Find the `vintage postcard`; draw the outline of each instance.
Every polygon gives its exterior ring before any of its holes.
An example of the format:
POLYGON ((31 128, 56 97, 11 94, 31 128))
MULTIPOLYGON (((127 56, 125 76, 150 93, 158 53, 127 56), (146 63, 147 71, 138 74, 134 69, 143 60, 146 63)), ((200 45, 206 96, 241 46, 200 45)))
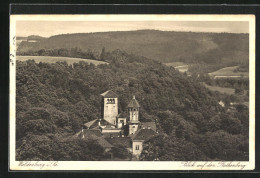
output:
POLYGON ((10 15, 10 115, 9 162, 11 171, 27 170, 167 170, 253 170, 255 166, 255 15, 249 15, 53 15, 10 15))

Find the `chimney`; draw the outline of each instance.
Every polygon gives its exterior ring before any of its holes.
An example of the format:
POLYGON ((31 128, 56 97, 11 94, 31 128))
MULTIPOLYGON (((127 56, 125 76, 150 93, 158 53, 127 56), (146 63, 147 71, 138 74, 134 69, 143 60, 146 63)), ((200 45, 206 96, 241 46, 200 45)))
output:
POLYGON ((82 131, 84 131, 82 126, 81 133, 82 138, 84 138, 84 132, 82 131))

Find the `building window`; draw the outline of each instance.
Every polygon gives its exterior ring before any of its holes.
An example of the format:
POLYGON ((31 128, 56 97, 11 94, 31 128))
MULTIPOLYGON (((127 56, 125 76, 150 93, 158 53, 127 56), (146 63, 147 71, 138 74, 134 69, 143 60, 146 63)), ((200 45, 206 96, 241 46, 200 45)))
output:
POLYGON ((124 120, 120 120, 120 122, 124 127, 124 120))
POLYGON ((136 145, 136 150, 139 150, 139 145, 136 145))

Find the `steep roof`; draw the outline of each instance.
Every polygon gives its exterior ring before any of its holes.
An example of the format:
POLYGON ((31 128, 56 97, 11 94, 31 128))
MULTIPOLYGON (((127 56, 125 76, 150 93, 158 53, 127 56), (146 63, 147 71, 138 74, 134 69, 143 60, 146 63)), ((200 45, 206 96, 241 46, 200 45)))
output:
POLYGON ((95 119, 95 120, 90 121, 84 124, 84 127, 85 125, 88 129, 89 128, 99 119, 95 119))
POLYGON ((100 127, 99 126, 98 122, 100 122, 100 125, 103 126, 111 126, 112 124, 107 121, 103 119, 97 119, 90 121, 84 124, 84 126, 91 129, 96 128, 100 127))
POLYGON ((99 137, 103 136, 102 135, 101 131, 97 129, 83 129, 83 132, 81 131, 76 134, 77 137, 81 137, 82 138, 84 134, 84 138, 92 138, 93 135, 99 137))
POLYGON ((135 96, 133 96, 133 97, 129 104, 128 103, 128 107, 135 108, 139 108, 140 106, 138 102, 135 98, 135 96))
POLYGON ((104 138, 108 138, 112 137, 116 138, 120 137, 121 133, 122 132, 105 132, 103 133, 102 133, 104 138))
POLYGON ((107 141, 111 144, 115 146, 116 145, 121 145, 127 148, 131 148, 131 138, 127 137, 115 137, 113 138, 106 138, 107 141))
POLYGON ((153 130, 151 129, 142 129, 138 130, 132 137, 132 140, 147 140, 156 135, 158 134, 153 130))
POLYGON ((104 148, 111 148, 114 146, 111 144, 103 138, 102 137, 98 137, 100 138, 96 138, 98 139, 96 140, 99 144, 100 145, 104 148))
POLYGON ((107 141, 103 138, 101 133, 100 130, 88 129, 84 129, 82 133, 82 131, 78 134, 76 135, 79 137, 85 139, 91 139, 97 141, 99 145, 100 145, 104 148, 110 148, 114 146, 112 145, 107 141), (83 136, 84 134, 84 138, 83 136))
POLYGON ((116 117, 121 118, 128 118, 129 115, 125 112, 118 114, 118 116, 116 117))
POLYGON ((140 122, 140 128, 148 129, 149 128, 155 131, 156 131, 156 126, 155 122, 140 122))
POLYGON ((103 96, 105 98, 117 98, 118 97, 116 93, 111 90, 109 90, 105 92, 100 95, 103 96))

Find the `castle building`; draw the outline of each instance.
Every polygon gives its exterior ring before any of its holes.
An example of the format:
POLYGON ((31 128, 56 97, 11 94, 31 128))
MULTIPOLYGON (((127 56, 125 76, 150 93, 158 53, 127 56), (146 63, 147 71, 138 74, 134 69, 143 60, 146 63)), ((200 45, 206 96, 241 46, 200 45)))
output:
POLYGON ((145 141, 157 135, 155 122, 139 122, 140 113, 140 105, 134 95, 127 107, 127 112, 119 113, 118 115, 118 95, 111 90, 109 90, 101 94, 102 98, 101 114, 102 118, 93 120, 84 124, 84 128, 75 135, 84 139, 92 139, 96 140, 104 146, 105 150, 109 151, 113 146, 117 145, 121 145, 125 147, 131 153, 138 158, 141 153, 142 153, 144 140, 145 141), (88 135, 85 134, 88 133, 88 135))

